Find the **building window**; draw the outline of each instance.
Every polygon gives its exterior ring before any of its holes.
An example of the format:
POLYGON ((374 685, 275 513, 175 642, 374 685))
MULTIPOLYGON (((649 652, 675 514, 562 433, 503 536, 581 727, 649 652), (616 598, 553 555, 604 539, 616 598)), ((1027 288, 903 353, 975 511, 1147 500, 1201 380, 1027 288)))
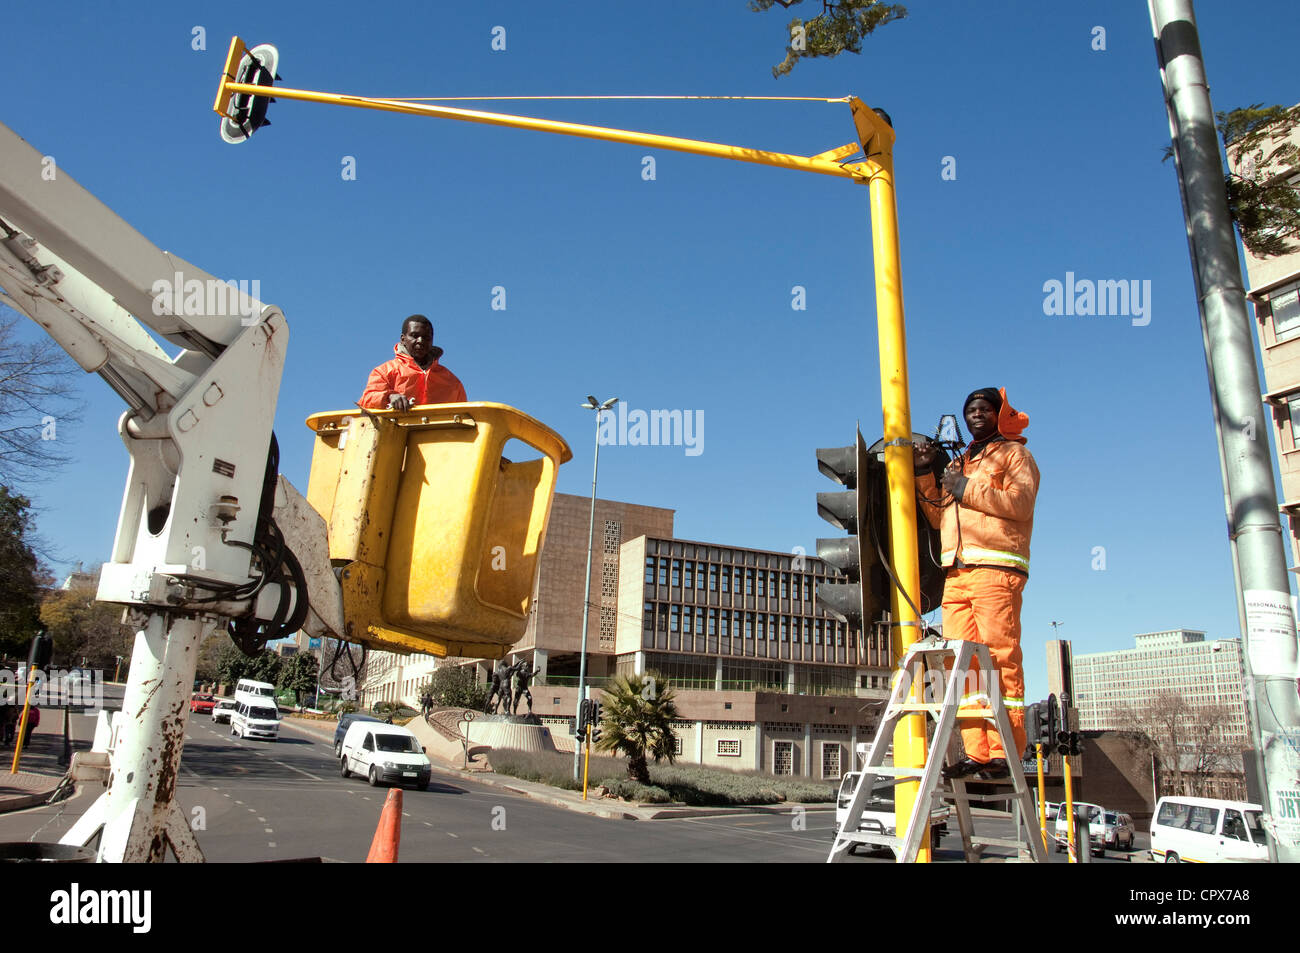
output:
POLYGON ((1269 297, 1268 306, 1272 316, 1275 338, 1278 343, 1291 339, 1300 333, 1300 284, 1272 292, 1269 297))
MULTIPOLYGON (((696 587, 701 590, 705 589, 706 580, 705 578, 706 574, 705 563, 697 563, 696 583, 696 587)), ((716 589, 716 585, 712 588, 716 589)))
POLYGON ((645 584, 653 584, 655 580, 656 559, 653 557, 647 557, 646 561, 645 584))
POLYGON ((815 643, 820 646, 823 642, 823 631, 824 621, 819 619, 815 624, 816 628, 815 637, 815 643))
POLYGON ((741 741, 738 739, 718 739, 716 743, 716 752, 718 757, 741 757, 741 741))
POLYGON ((794 743, 790 741, 774 741, 773 771, 774 775, 784 775, 788 776, 793 774, 793 751, 794 743))
POLYGON ((753 624, 754 618, 752 613, 745 613, 745 638, 752 640, 754 637, 753 624))
POLYGON ((781 573, 780 578, 780 597, 783 599, 789 599, 789 574, 785 573, 781 573))
POLYGON ((689 561, 686 561, 684 569, 685 576, 684 583, 684 588, 694 588, 693 563, 689 561))
POLYGON ((718 567, 712 564, 709 568, 709 589, 716 592, 718 589, 718 567))
POLYGON ((709 609, 708 626, 707 634, 714 637, 717 633, 717 609, 709 609))
POLYGON ((676 605, 670 606, 670 612, 669 631, 675 633, 679 632, 679 627, 680 607, 676 605))
POLYGON ((745 595, 754 595, 754 569, 747 569, 745 572, 745 595))
POLYGON ((730 611, 725 609, 721 611, 720 626, 721 624, 720 633, 723 637, 728 637, 731 635, 730 626, 730 611))
POLYGON ((643 631, 652 632, 654 629, 654 605, 651 603, 647 603, 644 610, 644 616, 643 631))
POLYGON ((695 629, 697 633, 704 634, 705 630, 704 613, 703 607, 696 607, 695 611, 696 627, 695 629))
POLYGON ((668 559, 659 559, 658 580, 658 584, 662 586, 667 584, 668 580, 668 559))
POLYGON ((839 779, 841 772, 840 766, 841 760, 841 747, 840 743, 822 742, 822 778, 827 779, 839 779))
POLYGON ((780 637, 782 642, 788 642, 789 638, 788 625, 789 621, 789 617, 782 616, 780 622, 780 637))
POLYGON ((742 570, 737 566, 733 571, 733 591, 739 594, 742 590, 741 585, 742 570))
POLYGON ((674 736, 674 756, 680 757, 683 753, 683 739, 679 736, 674 736))
POLYGON ((693 616, 689 607, 687 607, 683 619, 683 632, 686 634, 693 634, 692 621, 693 616))
POLYGON ((757 636, 761 640, 766 640, 766 616, 760 613, 757 618, 758 626, 757 636))
POLYGON ((723 566, 721 578, 721 591, 725 593, 730 592, 730 569, 723 566))
POLYGON ((671 585, 675 588, 680 587, 681 583, 680 577, 681 573, 681 560, 672 560, 672 570, 671 585))
POLYGON ((759 571, 757 579, 757 594, 760 598, 766 595, 766 573, 759 571))

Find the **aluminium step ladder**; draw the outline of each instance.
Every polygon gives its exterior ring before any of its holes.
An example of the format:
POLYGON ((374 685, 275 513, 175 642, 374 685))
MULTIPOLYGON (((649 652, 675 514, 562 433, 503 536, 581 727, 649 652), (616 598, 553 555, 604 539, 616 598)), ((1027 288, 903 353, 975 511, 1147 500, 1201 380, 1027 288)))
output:
POLYGON ((900 665, 901 672, 919 674, 921 678, 896 677, 887 706, 855 788, 844 825, 837 833, 827 862, 841 862, 856 844, 890 848, 898 863, 914 863, 929 821, 936 794, 954 802, 966 862, 979 862, 986 846, 1016 848, 1019 859, 1046 864, 1048 857, 1035 816, 1035 802, 1026 782, 1018 755, 1006 758, 1010 774, 1008 782, 971 782, 966 779, 942 780, 941 767, 951 756, 961 757, 960 737, 954 730, 967 676, 974 671, 982 684, 990 686, 988 707, 963 711, 963 717, 989 719, 1007 744, 1014 736, 986 645, 931 636, 910 645, 900 665), (908 823, 901 835, 859 829, 877 777, 920 781, 908 823), (937 722, 927 749, 927 762, 921 769, 883 765, 898 720, 920 711, 937 722), (979 837, 974 834, 970 805, 1009 801, 1016 832, 1016 839, 979 837), (934 672, 943 676, 943 702, 909 699, 912 685, 917 683, 920 696, 934 672), (952 658, 951 671, 944 671, 947 659, 952 658), (974 783, 982 793, 967 790, 974 783))

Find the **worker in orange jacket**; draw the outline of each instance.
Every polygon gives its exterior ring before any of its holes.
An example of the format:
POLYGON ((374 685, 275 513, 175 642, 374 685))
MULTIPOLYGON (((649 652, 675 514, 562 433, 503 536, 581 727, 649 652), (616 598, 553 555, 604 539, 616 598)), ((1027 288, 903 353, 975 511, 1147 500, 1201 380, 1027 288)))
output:
POLYGON ((433 327, 426 315, 414 314, 403 321, 400 341, 394 346, 395 358, 372 370, 365 389, 358 403, 360 407, 405 411, 416 405, 466 402, 466 392, 460 380, 438 362, 444 349, 433 346, 433 327))
MULTIPOLYGON (((1029 567, 1029 548, 1040 473, 1021 433, 1028 426, 1028 416, 1013 409, 1006 398, 1005 389, 983 388, 968 395, 962 410, 973 440, 968 448, 948 466, 940 481, 931 470, 936 452, 932 445, 919 443, 914 449, 918 500, 929 523, 941 531, 941 565, 947 570, 942 604, 944 638, 970 640, 986 645, 1000 677, 1000 687, 1014 737, 1011 752, 987 720, 958 717, 966 758, 944 769, 945 778, 980 776, 988 781, 1009 775, 1007 757, 1020 758, 1026 744, 1020 613, 1029 567)), ((980 687, 967 686, 962 699, 963 707, 987 708, 990 699, 980 687)))

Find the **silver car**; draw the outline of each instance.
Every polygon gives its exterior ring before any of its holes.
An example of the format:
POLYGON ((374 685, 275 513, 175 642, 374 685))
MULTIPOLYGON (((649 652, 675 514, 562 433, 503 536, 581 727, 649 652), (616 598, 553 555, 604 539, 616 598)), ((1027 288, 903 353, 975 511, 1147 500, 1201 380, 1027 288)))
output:
MULTIPOLYGON (((1122 813, 1105 811, 1102 823, 1102 840, 1105 848, 1132 850, 1136 831, 1131 816, 1122 813)), ((1094 840, 1096 828, 1094 824, 1094 840)))

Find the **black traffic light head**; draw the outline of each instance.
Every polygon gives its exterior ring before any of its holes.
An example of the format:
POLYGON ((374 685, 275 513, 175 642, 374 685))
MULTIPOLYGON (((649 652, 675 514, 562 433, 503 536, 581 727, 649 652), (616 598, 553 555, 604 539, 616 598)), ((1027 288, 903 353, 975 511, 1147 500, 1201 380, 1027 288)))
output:
POLYGON ((214 108, 222 117, 220 130, 223 140, 230 143, 239 143, 248 139, 258 128, 270 124, 265 115, 269 104, 274 101, 269 95, 258 95, 246 92, 234 92, 226 85, 231 82, 272 88, 278 78, 278 50, 270 44, 261 44, 248 51, 239 37, 233 37, 214 108))
POLYGON ((1046 743, 1044 736, 1045 728, 1043 721, 1044 712, 1042 703, 1035 702, 1026 707, 1025 714, 1025 724, 1028 748, 1027 753, 1031 758, 1034 754, 1036 745, 1046 743))
POLYGON ((42 628, 33 639, 29 651, 28 670, 47 668, 51 660, 53 646, 52 639, 42 628))
POLYGON ((873 620, 869 574, 864 574, 862 563, 864 536, 867 532, 866 508, 867 496, 861 484, 867 474, 867 454, 865 442, 858 430, 855 444, 845 447, 816 449, 818 468, 826 476, 847 488, 843 491, 817 493, 818 514, 833 525, 852 535, 846 538, 817 539, 817 556, 847 577, 847 582, 822 583, 817 586, 817 598, 822 607, 841 619, 864 627, 873 620))

